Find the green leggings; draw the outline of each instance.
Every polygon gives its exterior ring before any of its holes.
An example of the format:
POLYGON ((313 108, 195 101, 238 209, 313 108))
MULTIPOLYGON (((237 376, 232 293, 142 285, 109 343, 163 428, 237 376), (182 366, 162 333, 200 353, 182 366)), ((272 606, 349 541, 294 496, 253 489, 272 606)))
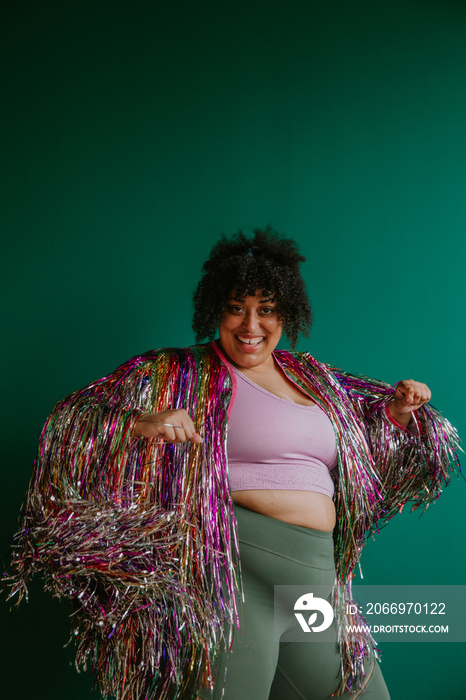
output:
MULTIPOLYGON (((239 604, 240 632, 235 628, 232 652, 222 652, 216 665, 216 679, 213 691, 204 688, 199 697, 203 700, 328 700, 338 688, 340 681, 340 656, 336 642, 276 642, 274 631, 274 585, 312 585, 327 586, 330 592, 334 582, 335 573, 332 533, 296 526, 235 506, 235 515, 237 520, 245 602, 239 604)), ((366 669, 366 687, 360 694, 343 694, 342 698, 359 697, 363 700, 391 700, 377 662, 374 666, 366 669)))

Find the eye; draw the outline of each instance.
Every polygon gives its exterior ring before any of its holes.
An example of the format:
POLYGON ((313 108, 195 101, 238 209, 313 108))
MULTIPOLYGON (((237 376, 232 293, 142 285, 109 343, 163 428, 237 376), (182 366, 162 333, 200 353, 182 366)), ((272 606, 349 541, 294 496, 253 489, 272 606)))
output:
POLYGON ((228 313, 229 313, 237 315, 242 313, 243 312, 243 308, 241 306, 237 305, 229 305, 227 308, 228 313))
POLYGON ((262 316, 263 315, 267 315, 265 316, 271 315, 275 312, 275 308, 273 307, 265 307, 261 309, 262 316))

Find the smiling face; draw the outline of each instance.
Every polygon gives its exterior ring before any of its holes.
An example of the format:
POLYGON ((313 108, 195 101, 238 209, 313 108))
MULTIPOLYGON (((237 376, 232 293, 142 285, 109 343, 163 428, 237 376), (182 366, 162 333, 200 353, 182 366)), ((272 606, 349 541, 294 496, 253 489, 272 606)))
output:
POLYGON ((277 314, 275 301, 272 296, 263 296, 259 289, 254 296, 247 296, 241 299, 235 298, 234 290, 227 302, 225 312, 219 324, 219 332, 221 345, 233 364, 240 368, 249 369, 261 366, 265 368, 273 365, 272 353, 280 339, 283 325, 277 314))

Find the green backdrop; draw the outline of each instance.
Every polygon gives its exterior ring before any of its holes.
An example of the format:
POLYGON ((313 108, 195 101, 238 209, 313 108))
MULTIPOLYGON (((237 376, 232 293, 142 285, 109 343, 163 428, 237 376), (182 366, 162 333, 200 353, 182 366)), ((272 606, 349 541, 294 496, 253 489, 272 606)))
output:
MULTIPOLYGON (((3 465, 2 551, 6 555, 28 479, 40 428, 57 399, 111 370, 127 358, 157 346, 192 344, 190 300, 202 263, 219 234, 269 224, 296 239, 307 258, 304 271, 316 319, 310 338, 299 344, 322 360, 392 382, 412 376, 431 385, 434 403, 464 432, 464 283, 466 200, 466 6, 459 0, 229 0, 225 1, 9 0, 0 9, 2 85, 1 134, 2 161, 3 357, 2 445, 3 465)), ((463 530, 465 483, 457 480, 424 517, 403 512, 367 547, 362 563, 366 583, 466 584, 463 530)), ((36 582, 29 603, 10 613, 2 602, 2 686, 16 699, 76 700, 88 697, 92 679, 73 670, 65 606, 44 596, 36 582)), ((382 668, 394 700, 464 699, 465 644, 385 644, 382 668)))

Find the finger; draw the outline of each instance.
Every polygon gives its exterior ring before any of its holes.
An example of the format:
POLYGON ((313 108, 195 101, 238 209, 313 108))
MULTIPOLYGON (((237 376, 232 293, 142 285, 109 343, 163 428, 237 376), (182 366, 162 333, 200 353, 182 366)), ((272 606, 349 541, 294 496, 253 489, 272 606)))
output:
POLYGON ((191 435, 190 435, 188 439, 190 439, 192 443, 197 444, 201 444, 204 440, 204 423, 202 423, 198 424, 197 429, 196 428, 192 422, 193 427, 193 431, 191 435))
POLYGON ((168 435, 167 440, 173 443, 183 443, 189 441, 193 443, 199 443, 203 442, 203 438, 197 433, 192 422, 189 418, 182 421, 183 425, 180 426, 176 425, 170 426, 167 424, 168 435))
POLYGON ((201 443, 203 440, 202 436, 196 431, 194 424, 188 413, 183 409, 162 411, 156 414, 146 414, 140 419, 139 424, 144 423, 145 425, 143 435, 172 443, 182 443, 188 441, 195 443, 201 443))
POLYGON ((172 443, 177 444, 186 442, 189 439, 183 426, 165 424, 167 425, 158 426, 161 433, 160 437, 166 441, 172 443))
POLYGON ((174 437, 172 437, 172 433, 169 433, 169 436, 165 437, 165 440, 176 444, 185 442, 189 441, 195 444, 199 444, 203 442, 203 438, 199 434, 193 430, 188 430, 181 428, 174 428, 174 437))
POLYGON ((419 382, 414 382, 414 389, 413 404, 416 405, 421 406, 429 401, 431 397, 431 393, 428 387, 424 384, 419 382))
POLYGON ((195 444, 199 444, 203 442, 203 438, 199 431, 196 428, 189 414, 185 414, 182 421, 185 434, 187 442, 188 440, 195 444))
POLYGON ((414 403, 414 392, 411 387, 406 393, 404 397, 404 400, 405 404, 410 405, 414 403))
POLYGON ((158 438, 168 442, 173 443, 177 442, 177 438, 175 428, 167 425, 157 425, 159 431, 158 438))
POLYGON ((168 413, 170 414, 167 418, 167 422, 174 423, 177 428, 184 430, 187 440, 195 432, 195 428, 193 422, 191 418, 185 409, 178 409, 168 413))
POLYGON ((137 434, 144 437, 151 438, 160 438, 164 436, 166 429, 162 426, 157 424, 153 419, 153 414, 146 414, 141 417, 136 424, 138 429, 137 434))
POLYGON ((414 391, 412 386, 405 383, 400 386, 401 382, 397 387, 395 394, 395 398, 399 400, 406 405, 409 405, 413 403, 414 391))
POLYGON ((422 390, 422 402, 425 403, 429 402, 431 398, 431 392, 428 386, 424 384, 421 384, 422 390))
POLYGON ((413 387, 414 389, 414 402, 417 403, 422 403, 424 399, 425 395, 425 392, 426 386, 418 382, 415 382, 413 387))
POLYGON ((184 427, 183 426, 174 424, 172 423, 168 423, 158 422, 154 421, 153 424, 155 425, 159 425, 167 427, 178 428, 180 429, 184 427))

